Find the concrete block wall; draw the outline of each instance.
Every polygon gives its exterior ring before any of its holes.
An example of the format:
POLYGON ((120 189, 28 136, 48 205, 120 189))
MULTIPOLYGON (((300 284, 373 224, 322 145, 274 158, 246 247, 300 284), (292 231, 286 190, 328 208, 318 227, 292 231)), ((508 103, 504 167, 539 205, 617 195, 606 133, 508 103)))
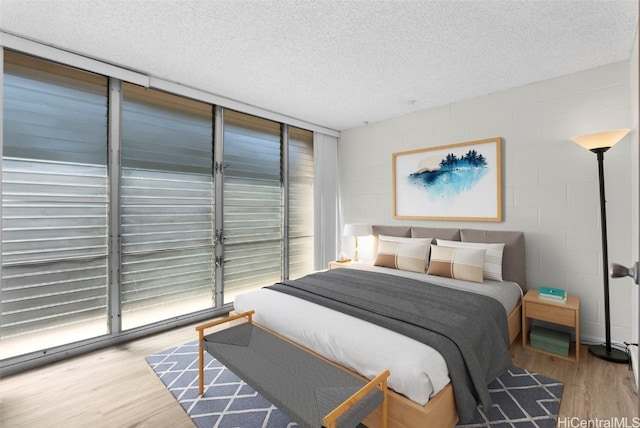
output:
MULTIPOLYGON (((582 298, 581 328, 583 340, 604 340, 604 317, 598 179, 596 155, 570 141, 571 136, 604 130, 633 127, 631 84, 633 78, 630 63, 624 61, 467 100, 455 102, 343 131, 338 143, 342 216, 343 223, 362 222, 373 224, 417 224, 423 226, 476 228, 525 231, 527 247, 527 278, 530 289, 546 285, 562 288, 582 298), (392 153, 483 139, 493 137, 503 137, 503 222, 413 221, 392 219, 392 153)), ((606 153, 605 158, 609 261, 630 264, 639 238, 631 234, 633 224, 638 222, 636 210, 632 210, 632 192, 638 193, 638 179, 632 173, 638 160, 632 144, 637 144, 637 133, 633 132, 606 153)), ((614 341, 630 341, 632 337, 632 286, 611 282, 612 336, 614 341)), ((372 258, 374 253, 367 239, 361 240, 360 252, 363 259, 372 258)), ((353 241, 343 238, 343 249, 352 255, 353 241)))

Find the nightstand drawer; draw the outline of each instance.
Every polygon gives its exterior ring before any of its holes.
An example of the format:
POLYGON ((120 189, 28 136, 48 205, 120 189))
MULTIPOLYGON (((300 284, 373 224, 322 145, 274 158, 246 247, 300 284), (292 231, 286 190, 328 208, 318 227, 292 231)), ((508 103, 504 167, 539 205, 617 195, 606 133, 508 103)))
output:
POLYGON ((558 324, 575 327, 576 325, 576 312, 560 306, 554 306, 547 304, 542 304, 534 302, 527 302, 525 317, 552 322, 558 324))

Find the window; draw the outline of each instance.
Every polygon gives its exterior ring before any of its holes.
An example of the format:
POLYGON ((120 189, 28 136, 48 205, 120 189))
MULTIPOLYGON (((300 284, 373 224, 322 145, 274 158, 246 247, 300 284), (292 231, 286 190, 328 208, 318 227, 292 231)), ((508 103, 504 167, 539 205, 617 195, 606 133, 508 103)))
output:
POLYGON ((313 186, 314 174, 313 141, 313 132, 291 127, 289 131, 289 244, 289 278, 292 279, 300 277, 312 272, 314 267, 314 190, 313 186))
POLYGON ((108 333, 107 310, 108 259, 107 118, 107 78, 11 52, 5 51, 4 76, 4 129, 3 140, 1 324, 2 358, 108 333))
POLYGON ((199 312, 222 313, 235 295, 282 280, 284 276, 297 277, 313 271, 313 196, 314 152, 312 132, 205 103, 5 50, 3 81, 2 233, 0 299, 0 370, 27 362, 35 351, 42 362, 59 353, 71 354, 81 348, 135 336, 160 323, 170 328, 199 312))
POLYGON ((212 106, 153 90, 126 84, 123 92, 122 137, 121 228, 122 232, 121 267, 122 319, 124 329, 130 328, 215 306, 214 269, 214 204, 212 106))
POLYGON ((238 293, 282 280, 283 254, 283 200, 281 170, 281 149, 280 124, 245 114, 232 111, 224 111, 224 197, 224 297, 225 303, 231 302, 238 293))

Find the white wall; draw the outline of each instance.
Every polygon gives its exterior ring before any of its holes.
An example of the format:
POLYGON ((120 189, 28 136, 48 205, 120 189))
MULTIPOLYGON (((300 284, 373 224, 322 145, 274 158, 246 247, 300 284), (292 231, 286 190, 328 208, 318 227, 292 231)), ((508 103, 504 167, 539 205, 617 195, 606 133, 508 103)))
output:
MULTIPOLYGON (((582 298, 582 338, 600 340, 604 339, 604 321, 598 179, 596 155, 569 141, 571 136, 587 133, 632 126, 630 63, 625 61, 476 98, 437 107, 343 131, 338 143, 342 213, 344 222, 364 222, 372 224, 418 224, 422 226, 480 228, 525 231, 527 247, 527 279, 530 289, 545 285, 564 288, 582 298), (398 221, 392 218, 391 159, 394 152, 431 147, 499 136, 503 138, 503 222, 398 221)), ((638 162, 630 143, 638 138, 636 133, 624 139, 605 154, 605 162, 609 247, 609 260, 630 263, 636 239, 630 233, 637 216, 632 210, 631 194, 638 191, 638 180, 632 180, 632 163, 638 162)), ((612 316, 612 337, 615 342, 632 339, 632 287, 612 286, 611 294, 612 316)), ((352 253, 352 241, 343 240, 344 249, 352 253)), ((373 252, 360 251, 362 255, 372 257, 373 252)))

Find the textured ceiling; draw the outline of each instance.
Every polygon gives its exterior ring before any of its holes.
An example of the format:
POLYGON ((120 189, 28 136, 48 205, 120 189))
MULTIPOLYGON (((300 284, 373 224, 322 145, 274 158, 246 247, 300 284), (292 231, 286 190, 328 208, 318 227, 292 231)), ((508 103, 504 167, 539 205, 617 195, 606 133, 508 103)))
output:
POLYGON ((341 130, 422 109, 486 94, 630 58, 637 27, 638 7, 636 0, 409 0, 403 1, 247 0, 0 0, 0 30, 173 81, 329 128, 341 130))

